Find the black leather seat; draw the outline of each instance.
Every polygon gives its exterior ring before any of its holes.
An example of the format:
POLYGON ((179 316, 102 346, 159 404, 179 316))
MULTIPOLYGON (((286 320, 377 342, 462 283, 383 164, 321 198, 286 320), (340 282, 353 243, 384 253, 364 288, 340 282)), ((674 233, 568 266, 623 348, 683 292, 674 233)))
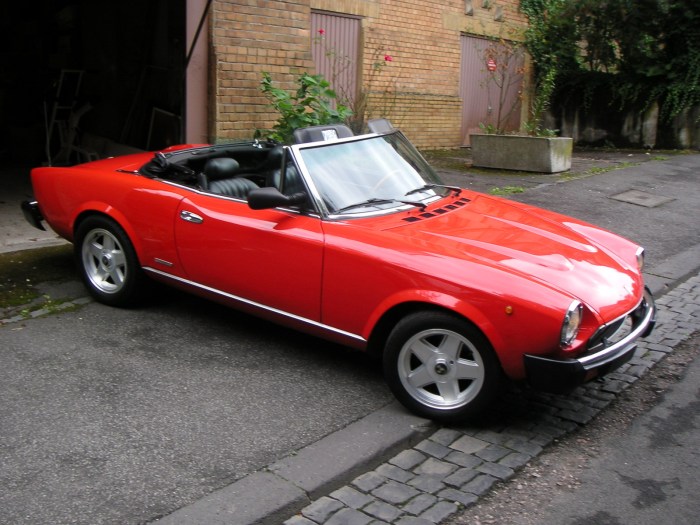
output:
POLYGON ((274 147, 269 151, 265 160, 260 167, 260 172, 265 178, 267 186, 273 186, 279 189, 280 185, 280 177, 284 152, 283 146, 279 145, 274 147))
POLYGON ((239 168, 239 163, 234 159, 225 157, 208 160, 199 179, 200 186, 205 190, 214 193, 242 199, 246 199, 249 192, 259 187, 255 183, 244 177, 237 177, 236 174, 239 168))

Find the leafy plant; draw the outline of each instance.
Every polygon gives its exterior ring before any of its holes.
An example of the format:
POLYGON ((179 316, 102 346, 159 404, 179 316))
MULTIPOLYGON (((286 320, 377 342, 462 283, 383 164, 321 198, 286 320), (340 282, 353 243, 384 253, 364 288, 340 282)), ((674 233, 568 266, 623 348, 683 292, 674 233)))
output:
POLYGON ((294 129, 316 125, 321 125, 344 122, 352 113, 348 107, 337 102, 337 96, 327 80, 321 75, 302 74, 297 78, 298 87, 296 92, 292 93, 273 85, 270 73, 264 72, 261 84, 261 90, 270 101, 272 106, 280 114, 279 118, 271 130, 257 130, 256 135, 264 135, 270 139, 285 143, 292 142, 294 129))
POLYGON ((525 188, 518 186, 505 186, 503 187, 495 187, 489 190, 489 194, 502 196, 523 193, 525 192, 525 188))

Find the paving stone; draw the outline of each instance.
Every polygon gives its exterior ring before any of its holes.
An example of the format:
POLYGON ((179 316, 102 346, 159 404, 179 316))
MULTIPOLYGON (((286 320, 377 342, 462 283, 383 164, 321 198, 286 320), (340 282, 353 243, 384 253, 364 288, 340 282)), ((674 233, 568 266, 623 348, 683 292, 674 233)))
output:
POLYGON ((479 451, 475 452, 475 455, 487 462, 494 462, 500 460, 511 452, 510 450, 506 448, 499 445, 489 445, 489 446, 479 451))
POLYGON ((438 443, 445 446, 448 446, 459 438, 463 435, 460 431, 452 429, 445 428, 441 428, 431 436, 429 439, 438 443))
POLYGON ((497 481, 496 477, 486 474, 481 474, 468 483, 462 487, 462 491, 469 492, 474 494, 478 496, 483 494, 489 490, 497 481))
POLYGON ((418 466, 414 471, 415 474, 420 475, 425 475, 439 477, 443 478, 449 475, 458 468, 456 465, 433 458, 429 458, 418 466))
POLYGON ((369 525, 373 520, 373 518, 361 512, 354 509, 344 508, 339 511, 330 518, 324 525, 369 525))
POLYGON ((460 508, 452 502, 445 501, 441 501, 421 514, 420 517, 428 520, 434 523, 438 523, 457 512, 460 508))
POLYGON ((417 476, 409 482, 409 486, 410 485, 425 493, 434 493, 445 488, 445 484, 442 481, 442 477, 431 476, 425 475, 417 476))
POLYGON ((553 401, 553 405, 561 409, 577 410, 583 407, 579 402, 574 401, 571 397, 563 398, 565 397, 556 397, 553 401))
POLYGON ((588 408, 583 408, 577 411, 565 410, 560 413, 562 418, 581 424, 584 424, 588 422, 600 412, 594 409, 588 408))
POLYGON ((358 477, 351 483, 364 492, 369 492, 374 489, 386 482, 386 479, 375 472, 369 472, 358 477))
POLYGON ((542 451, 542 447, 538 444, 534 443, 529 440, 524 440, 517 438, 505 442, 504 445, 506 447, 517 452, 532 456, 536 456, 542 451))
POLYGON ((530 440, 535 444, 543 447, 548 445, 552 443, 552 441, 556 438, 552 435, 547 433, 543 433, 530 440))
POLYGON ((451 452, 451 449, 434 441, 427 439, 418 444, 415 448, 429 455, 439 459, 444 457, 451 452))
POLYGON ((513 469, 517 469, 522 467, 528 463, 533 457, 533 455, 516 452, 514 452, 505 457, 498 462, 499 464, 504 465, 513 469))
POLYGON ((317 523, 310 520, 301 516, 297 515, 285 521, 283 525, 317 525, 317 523))
POLYGON ((420 494, 412 499, 403 506, 402 509, 405 512, 414 515, 418 515, 436 503, 437 503, 438 499, 437 497, 431 494, 420 494))
POLYGON ((380 475, 393 480, 403 483, 407 482, 414 477, 414 474, 396 466, 391 464, 385 463, 378 467, 375 471, 380 475))
POLYGON ((443 480, 445 484, 458 488, 462 486, 476 477, 480 473, 474 469, 468 468, 460 468, 449 476, 443 480))
POLYGON ((379 519, 388 522, 392 522, 399 518, 403 513, 402 511, 387 503, 378 501, 374 501, 364 508, 362 512, 379 519))
POLYGON ((405 470, 411 470, 419 464, 426 460, 427 458, 424 454, 414 449, 410 449, 401 452, 393 458, 389 460, 389 462, 405 470))
POLYGON ((302 515, 307 518, 316 522, 321 523, 325 521, 334 513, 345 506, 340 501, 324 496, 323 496, 302 510, 302 515))
POLYGON ((489 446, 489 443, 480 439, 471 436, 465 435, 450 445, 450 448, 457 450, 466 454, 472 454, 481 450, 489 446))
POLYGON ((629 387, 629 384, 621 381, 607 381, 602 387, 603 391, 611 392, 617 394, 621 393, 629 387))
POLYGON ((391 504, 402 504, 419 494, 419 491, 412 487, 394 481, 390 481, 372 491, 373 495, 391 504))
POLYGON ((428 520, 416 517, 407 516, 401 518, 397 521, 395 525, 433 525, 433 522, 428 520))
POLYGON ((507 439, 502 433, 487 429, 483 429, 476 434, 475 437, 480 440, 485 441, 491 444, 497 444, 501 443, 507 439))
POLYGON ((330 494, 330 497, 338 500, 351 508, 360 509, 372 501, 374 501, 372 497, 360 492, 349 486, 344 486, 330 494))
POLYGON ((476 468, 482 473, 491 475, 502 480, 506 480, 513 476, 514 472, 512 468, 506 466, 498 463, 485 463, 476 468))
POLYGON ((447 488, 436 495, 445 500, 455 502, 467 507, 472 505, 478 501, 479 497, 473 493, 457 490, 453 488, 447 488))
POLYGON ((468 468, 473 468, 477 466, 483 462, 483 460, 474 455, 462 452, 455 450, 445 457, 444 460, 457 465, 468 468))

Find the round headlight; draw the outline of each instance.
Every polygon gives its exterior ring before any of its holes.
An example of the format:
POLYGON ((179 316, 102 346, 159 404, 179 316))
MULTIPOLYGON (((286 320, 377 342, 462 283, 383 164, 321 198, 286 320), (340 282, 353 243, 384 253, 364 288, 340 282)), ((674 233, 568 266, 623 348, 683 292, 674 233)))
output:
POLYGON ((639 247, 636 253, 636 256, 638 268, 640 272, 643 270, 644 264, 644 248, 639 247))
POLYGON ((583 311, 583 307, 579 301, 573 301, 569 307, 565 315, 561 331, 561 337, 560 341, 562 346, 569 346, 575 339, 578 333, 582 319, 583 311))

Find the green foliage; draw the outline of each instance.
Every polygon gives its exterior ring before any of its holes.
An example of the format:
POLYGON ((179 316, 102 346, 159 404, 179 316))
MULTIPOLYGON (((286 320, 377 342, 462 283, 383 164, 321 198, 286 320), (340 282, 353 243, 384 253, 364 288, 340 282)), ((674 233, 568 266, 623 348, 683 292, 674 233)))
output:
POLYGON ((503 187, 495 187, 489 190, 489 194, 493 195, 504 196, 515 194, 524 193, 526 189, 520 186, 505 186, 503 187))
POLYGON ((480 121, 479 126, 479 127, 484 134, 502 134, 498 128, 496 126, 492 124, 488 124, 481 122, 480 121))
POLYGON ((298 77, 298 88, 294 94, 274 86, 270 74, 265 71, 261 84, 261 89, 280 116, 272 130, 258 130, 258 135, 264 135, 270 139, 285 143, 290 143, 295 129, 316 125, 322 125, 343 122, 351 116, 351 109, 337 102, 336 93, 331 89, 330 84, 322 75, 312 75, 304 73, 298 77))
POLYGON ((603 96, 620 109, 644 109, 658 100, 662 118, 670 119, 686 109, 700 104, 700 2, 678 0, 521 0, 521 8, 529 18, 530 25, 526 37, 526 45, 533 59, 537 83, 546 77, 552 69, 556 70, 555 81, 559 97, 586 104, 594 98, 599 99, 603 96))

